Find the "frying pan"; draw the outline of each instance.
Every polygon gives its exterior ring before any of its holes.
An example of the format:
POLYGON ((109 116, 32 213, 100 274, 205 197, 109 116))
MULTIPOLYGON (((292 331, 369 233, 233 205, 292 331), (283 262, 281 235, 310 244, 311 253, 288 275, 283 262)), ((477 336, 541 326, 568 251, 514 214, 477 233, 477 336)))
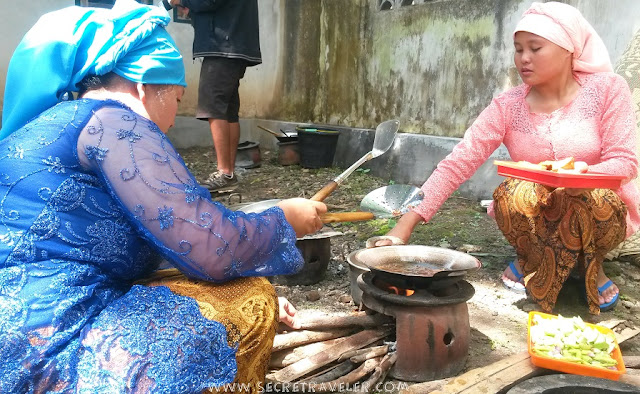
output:
POLYGON ((412 286, 427 286, 436 281, 454 282, 460 280, 468 273, 476 270, 481 267, 480 261, 469 254, 444 248, 419 245, 394 245, 360 250, 352 257, 353 261, 361 263, 372 271, 376 273, 376 277, 388 283, 398 285, 404 288, 412 288, 412 286))
POLYGON ((395 120, 389 120, 379 124, 376 129, 372 150, 359 159, 342 173, 328 183, 310 199, 316 201, 322 201, 330 194, 354 171, 367 161, 377 157, 385 153, 390 148, 394 141, 399 127, 399 121, 395 120))

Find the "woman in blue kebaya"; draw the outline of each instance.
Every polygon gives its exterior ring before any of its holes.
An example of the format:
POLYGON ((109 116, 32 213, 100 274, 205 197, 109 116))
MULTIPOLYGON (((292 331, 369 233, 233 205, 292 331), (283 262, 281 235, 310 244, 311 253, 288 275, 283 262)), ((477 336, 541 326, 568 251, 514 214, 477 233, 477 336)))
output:
POLYGON ((265 276, 295 273, 304 263, 295 245, 297 235, 311 233, 323 226, 318 215, 326 210, 324 204, 301 199, 286 200, 261 214, 236 213, 211 200, 207 189, 200 187, 164 134, 172 126, 185 85, 183 60, 164 26, 171 20, 165 10, 128 0, 118 0, 112 10, 72 7, 44 15, 19 44, 9 64, 0 139, 0 288, 0 392, 61 392, 112 393, 128 392, 179 393, 198 392, 232 382, 247 383, 255 391, 262 385, 278 318, 294 325, 295 309, 284 299, 280 303, 265 276), (158 256, 167 260, 176 268, 157 271, 158 256), (67 100, 71 92, 78 92, 78 100, 67 100))

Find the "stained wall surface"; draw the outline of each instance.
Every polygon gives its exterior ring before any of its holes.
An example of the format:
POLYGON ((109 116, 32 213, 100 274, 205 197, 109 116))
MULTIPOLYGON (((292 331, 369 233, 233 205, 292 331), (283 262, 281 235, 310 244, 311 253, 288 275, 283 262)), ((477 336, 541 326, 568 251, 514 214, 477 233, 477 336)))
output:
MULTIPOLYGON (((241 85, 241 117, 300 122, 322 123, 369 128, 386 119, 400 118, 403 132, 454 137, 461 137, 469 124, 495 95, 519 82, 512 64, 512 31, 522 12, 531 4, 532 0, 320 0, 260 0, 260 24, 263 64, 249 69, 241 85), (397 3, 392 10, 380 10, 381 3, 397 3), (416 3, 406 7, 401 3, 416 3)), ((636 0, 572 0, 567 2, 579 8, 604 39, 615 65, 640 25, 640 2, 636 0)), ((22 36, 42 13, 75 4, 73 0, 29 0, 28 8, 21 3, 3 2, 0 9, 5 17, 0 29, 0 99, 3 95, 6 71, 10 55, 22 36)), ((189 24, 172 23, 169 29, 183 52, 189 87, 181 108, 181 115, 191 116, 195 110, 200 61, 191 59, 193 30, 189 24)))

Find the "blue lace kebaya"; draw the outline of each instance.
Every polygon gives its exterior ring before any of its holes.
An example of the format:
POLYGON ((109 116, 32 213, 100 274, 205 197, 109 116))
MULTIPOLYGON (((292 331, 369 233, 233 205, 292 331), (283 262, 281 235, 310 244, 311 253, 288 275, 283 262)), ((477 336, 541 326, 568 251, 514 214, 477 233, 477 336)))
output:
POLYGON ((132 284, 155 270, 159 254, 191 278, 220 283, 242 276, 267 276, 295 273, 304 263, 295 245, 296 235, 278 207, 257 215, 234 212, 211 200, 207 189, 200 187, 164 134, 150 121, 117 102, 82 99, 58 104, 0 142, 0 159, 0 360, 0 392, 60 392, 117 393, 131 391, 162 393, 192 393, 233 381, 236 372, 235 349, 228 346, 225 327, 202 316, 195 300, 172 293, 165 286, 151 287, 132 284))

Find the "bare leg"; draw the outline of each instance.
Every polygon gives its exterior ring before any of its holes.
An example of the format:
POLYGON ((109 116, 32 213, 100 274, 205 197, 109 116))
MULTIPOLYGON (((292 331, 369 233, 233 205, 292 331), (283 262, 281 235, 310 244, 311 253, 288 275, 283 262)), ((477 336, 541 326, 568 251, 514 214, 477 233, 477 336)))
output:
POLYGON ((233 123, 229 123, 229 155, 230 159, 229 163, 230 167, 230 172, 224 172, 228 174, 232 174, 234 170, 235 166, 236 157, 240 136, 240 126, 238 121, 233 123))
POLYGON ((210 128, 213 140, 217 161, 217 168, 224 173, 231 174, 234 168, 230 164, 231 157, 229 152, 230 140, 230 128, 229 124, 226 120, 214 119, 209 119, 210 128))

